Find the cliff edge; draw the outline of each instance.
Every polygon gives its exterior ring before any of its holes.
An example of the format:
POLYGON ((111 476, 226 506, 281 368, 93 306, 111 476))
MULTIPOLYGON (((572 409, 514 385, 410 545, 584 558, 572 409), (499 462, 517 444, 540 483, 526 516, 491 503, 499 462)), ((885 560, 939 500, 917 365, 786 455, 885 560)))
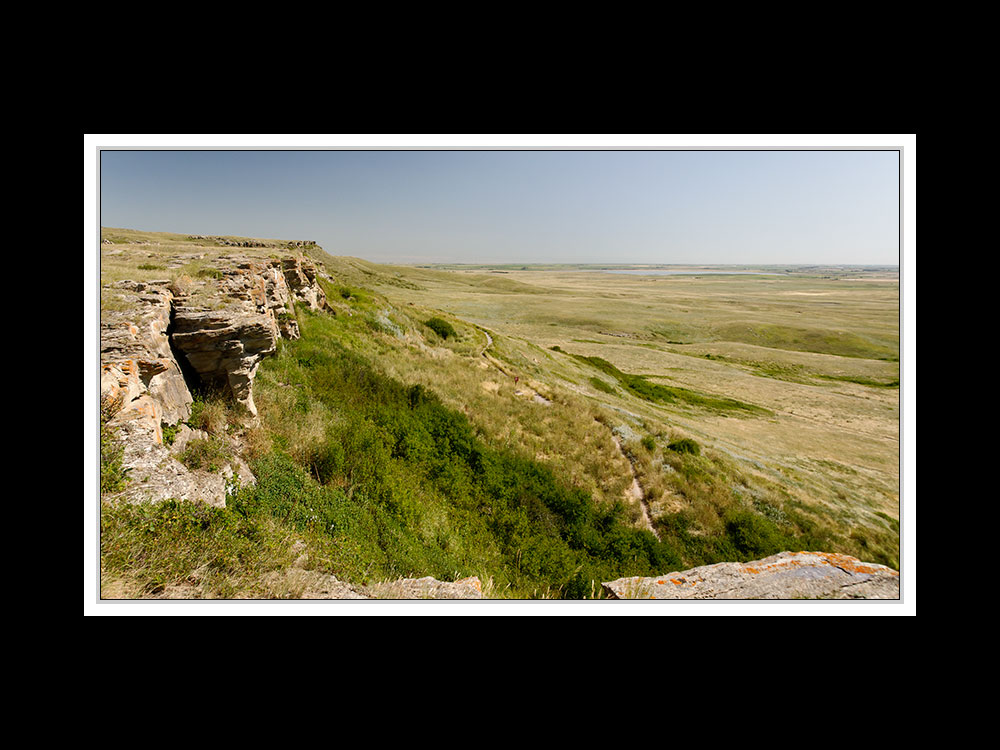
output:
POLYGON ((221 508, 235 483, 253 483, 253 475, 234 449, 219 472, 191 470, 175 458, 199 434, 182 423, 191 416, 192 389, 209 388, 228 396, 241 406, 250 421, 257 416, 251 388, 261 359, 276 353, 278 338, 294 339, 300 337, 293 304, 319 310, 326 307, 326 297, 317 280, 318 271, 313 261, 302 255, 262 258, 243 255, 221 255, 192 275, 180 275, 171 280, 120 280, 106 284, 102 291, 112 302, 101 310, 101 416, 123 446, 122 466, 130 478, 127 488, 113 495, 132 501, 196 500, 221 508), (166 445, 163 427, 176 427, 176 440, 166 445))

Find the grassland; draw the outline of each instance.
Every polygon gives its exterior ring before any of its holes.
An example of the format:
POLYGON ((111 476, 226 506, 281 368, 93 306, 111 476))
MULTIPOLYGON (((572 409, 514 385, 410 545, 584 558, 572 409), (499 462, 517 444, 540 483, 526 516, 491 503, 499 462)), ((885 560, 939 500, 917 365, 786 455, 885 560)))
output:
MULTIPOLYGON (((323 283, 336 315, 297 313, 304 337, 262 363, 254 387, 261 420, 241 437, 260 483, 236 496, 225 510, 172 506, 108 508, 103 511, 102 567, 110 584, 134 595, 153 595, 198 571, 200 590, 212 596, 271 596, 266 575, 289 565, 290 541, 305 542, 316 567, 353 583, 408 575, 481 576, 493 596, 590 596, 603 576, 655 574, 705 563, 758 557, 787 548, 837 551, 899 567, 899 286, 890 270, 766 268, 775 274, 636 276, 562 267, 448 269, 384 265, 312 251, 327 273, 323 283), (634 476, 642 487, 641 500, 629 495, 634 476)), ((183 236, 106 229, 101 282, 127 278, 168 278, 209 269, 216 253, 279 253, 281 249, 220 248, 183 236)))
MULTIPOLYGON (((577 415, 589 408, 606 424, 628 427, 637 437, 632 447, 655 521, 667 536, 681 524, 703 539, 721 531, 726 511, 737 507, 791 523, 791 532, 817 544, 898 566, 899 467, 899 285, 892 269, 771 268, 767 274, 638 276, 595 272, 578 268, 513 267, 460 270, 370 266, 375 273, 397 279, 394 287, 373 276, 374 288, 406 305, 431 306, 491 331, 511 372, 530 378, 551 397, 571 403, 577 415), (678 457, 661 447, 673 437, 690 437, 706 448, 698 461, 719 467, 718 474, 692 488, 678 457), (644 435, 656 436, 656 450, 651 453, 635 443, 644 435), (498 293, 495 276, 503 279, 509 291, 498 293), (742 480, 761 486, 740 489, 742 480)), ((554 431, 546 435, 550 454, 582 458, 554 431)), ((615 469, 605 464, 596 474, 615 469)))

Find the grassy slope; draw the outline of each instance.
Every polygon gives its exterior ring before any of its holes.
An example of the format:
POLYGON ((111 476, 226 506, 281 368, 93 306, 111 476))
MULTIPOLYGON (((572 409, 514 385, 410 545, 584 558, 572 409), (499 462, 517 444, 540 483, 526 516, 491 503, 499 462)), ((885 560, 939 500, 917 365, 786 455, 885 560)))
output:
MULTIPOLYGON (((377 287, 400 305, 431 305, 490 329, 510 375, 526 377, 573 412, 576 424, 589 412, 610 427, 627 426, 638 434, 629 446, 662 534, 669 535, 685 522, 693 537, 708 538, 723 532, 726 509, 735 506, 785 524, 790 533, 818 549, 834 549, 892 565, 898 565, 899 440, 898 283, 887 273, 868 278, 858 271, 773 277, 641 277, 558 271, 507 272, 503 278, 536 287, 532 294, 483 295, 476 290, 483 268, 436 285, 424 276, 420 289, 377 287), (694 437, 706 448, 700 459, 722 468, 692 486, 665 445, 677 437, 694 437), (655 437, 655 449, 647 452, 638 442, 642 435, 655 437), (781 332, 784 338, 761 340, 760 331, 781 332), (745 321, 745 334, 734 335, 736 321, 745 321), (816 336, 798 336, 801 331, 818 331, 816 336), (668 393, 648 387, 661 384, 668 393)), ((560 455, 573 457, 560 469, 569 477, 583 456, 575 449, 584 442, 572 429, 553 425, 543 436, 546 460, 558 465, 560 455)), ((470 387, 441 378, 440 390, 457 405, 468 403, 470 387)), ((489 401, 470 410, 495 435, 504 425, 487 412, 500 408, 489 401)), ((592 477, 623 469, 607 461, 589 468, 592 477)), ((405 375, 410 378, 424 369, 414 364, 405 375)), ((593 456, 597 438, 586 445, 593 456)))

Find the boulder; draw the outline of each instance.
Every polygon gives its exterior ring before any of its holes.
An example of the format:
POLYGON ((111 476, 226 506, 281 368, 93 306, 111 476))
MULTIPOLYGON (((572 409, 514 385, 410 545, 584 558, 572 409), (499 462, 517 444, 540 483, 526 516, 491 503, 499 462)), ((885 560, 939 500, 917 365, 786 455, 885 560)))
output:
POLYGON ((899 599, 899 573, 888 566, 864 562, 848 555, 818 552, 783 552, 763 559, 747 563, 729 562, 698 567, 685 571, 668 573, 661 576, 623 578, 603 584, 604 590, 614 599, 899 599))

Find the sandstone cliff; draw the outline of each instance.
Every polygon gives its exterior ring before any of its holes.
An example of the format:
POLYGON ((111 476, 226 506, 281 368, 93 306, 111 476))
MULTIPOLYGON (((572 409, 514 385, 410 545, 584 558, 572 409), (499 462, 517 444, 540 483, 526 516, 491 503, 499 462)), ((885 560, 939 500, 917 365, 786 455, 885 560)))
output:
POLYGON ((225 392, 244 408, 249 420, 257 416, 251 387, 261 360, 276 352, 278 338, 296 339, 300 336, 292 305, 300 304, 317 311, 326 307, 326 297, 317 280, 317 267, 306 257, 261 258, 241 255, 224 255, 215 258, 196 275, 149 281, 123 280, 107 284, 107 291, 114 296, 114 303, 101 311, 101 411, 124 448, 123 466, 129 473, 130 483, 120 496, 137 502, 168 499, 197 500, 224 507, 227 489, 235 478, 244 484, 254 480, 246 465, 235 455, 220 472, 190 471, 175 458, 193 436, 182 425, 178 443, 171 447, 164 444, 162 426, 178 426, 191 415, 192 387, 207 386, 225 392))

